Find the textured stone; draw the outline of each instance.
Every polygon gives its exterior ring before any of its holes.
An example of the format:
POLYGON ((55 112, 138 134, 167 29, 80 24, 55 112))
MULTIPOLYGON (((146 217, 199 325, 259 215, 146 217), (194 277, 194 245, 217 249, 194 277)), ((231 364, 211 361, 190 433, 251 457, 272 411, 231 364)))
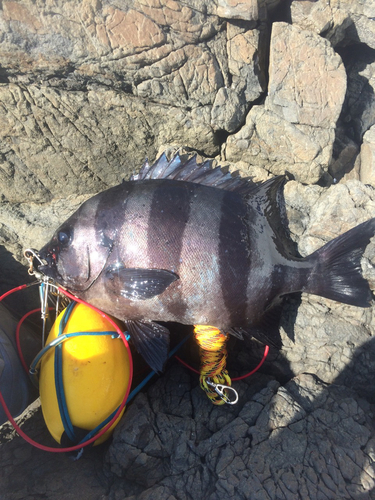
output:
POLYGON ((269 76, 270 80, 266 108, 291 123, 296 123, 313 127, 331 128, 335 126, 341 110, 346 90, 346 78, 345 69, 340 58, 331 48, 329 44, 314 34, 283 23, 274 23, 271 40, 269 76))
MULTIPOLYGON (((329 498, 358 498, 362 495, 369 495, 374 485, 373 461, 364 450, 371 447, 373 430, 372 411, 370 405, 342 386, 327 386, 311 375, 301 374, 283 387, 271 383, 259 394, 254 394, 251 400, 237 413, 238 407, 229 423, 223 423, 216 431, 208 433, 204 439, 199 432, 199 419, 206 419, 198 405, 199 397, 192 400, 193 405, 184 420, 189 423, 192 434, 185 434, 180 425, 171 426, 168 439, 164 441, 164 450, 180 448, 185 441, 187 445, 179 470, 175 470, 175 456, 170 451, 164 455, 164 478, 150 486, 143 484, 136 498, 155 498, 159 491, 176 498, 217 499, 225 497, 243 499, 276 497, 276 492, 280 498, 321 498, 322 492, 329 498)), ((135 441, 142 442, 141 431, 135 421, 136 415, 125 418, 116 433, 107 457, 111 467, 116 466, 116 475, 125 473, 130 481, 132 473, 128 472, 129 462, 119 472, 113 459, 117 451, 126 456, 128 436, 135 433, 135 441)), ((147 398, 137 397, 138 411, 152 412, 154 398, 162 402, 165 385, 157 383, 158 393, 153 396, 149 393, 147 398)), ((158 416, 151 419, 155 435, 163 438, 160 415, 168 411, 168 406, 158 405, 158 416)), ((144 477, 149 481, 151 476, 146 472, 155 458, 145 455, 144 462, 137 467, 137 474, 144 470, 144 477)), ((114 499, 125 481, 122 477, 113 483, 109 499, 114 499)), ((227 412, 228 408, 217 409, 212 407, 207 409, 208 413, 227 412)), ((178 377, 178 384, 186 387, 187 379, 183 382, 176 370, 172 373, 178 377)), ((140 454, 146 445, 137 444, 140 454)), ((237 382, 237 387, 245 383, 237 382)))
POLYGON ((365 184, 369 184, 375 187, 375 167, 374 169, 375 161, 375 124, 363 135, 363 140, 359 154, 355 158, 355 162, 352 169, 348 170, 345 176, 343 177, 342 182, 346 182, 351 179, 355 179, 359 180, 365 184))
POLYGON ((237 133, 228 138, 224 153, 228 161, 245 161, 253 165, 261 166, 274 174, 280 174, 286 170, 292 173, 301 182, 317 182, 328 166, 331 159, 334 139, 334 128, 344 100, 346 87, 346 77, 344 67, 339 56, 333 52, 326 41, 314 34, 283 23, 274 23, 271 39, 269 91, 264 106, 254 106, 248 114, 245 126, 237 133))
POLYGON ((243 116, 244 118, 246 108, 244 99, 241 99, 237 93, 230 88, 226 88, 222 87, 217 94, 211 112, 211 123, 214 129, 221 130, 225 130, 229 132, 234 132, 242 122, 243 116), (224 108, 226 112, 222 112, 224 108))
POLYGON ((265 55, 266 49, 265 26, 253 30, 254 24, 243 20, 241 26, 231 24, 226 31, 217 15, 215 2, 192 2, 188 5, 173 1, 125 1, 119 6, 88 0, 81 2, 56 2, 52 10, 47 4, 24 0, 20 2, 5 1, 0 12, 0 117, 2 125, 0 132, 0 196, 3 203, 0 230, 0 242, 22 259, 20 248, 28 245, 27 236, 34 225, 38 235, 38 221, 25 225, 24 217, 28 221, 29 202, 44 204, 40 212, 56 210, 45 205, 51 202, 53 207, 57 199, 95 193, 119 182, 140 167, 146 156, 154 159, 162 144, 186 146, 214 157, 219 151, 220 147, 215 131, 233 132, 242 125, 251 100, 257 99, 265 88, 265 55), (14 224, 16 217, 20 219, 18 228, 14 224))
POLYGON ((360 166, 359 177, 360 181, 366 184, 370 184, 375 187, 375 124, 364 134, 360 155, 360 166))
MULTIPOLYGON (((248 401, 232 407, 216 407, 211 404, 183 368, 174 366, 143 395, 138 395, 125 414, 108 449, 103 475, 103 450, 96 448, 87 451, 77 463, 60 454, 50 455, 46 461, 43 452, 33 449, 19 438, 1 445, 0 471, 3 496, 10 500, 35 497, 73 499, 78 494, 85 498, 113 500, 187 499, 252 498, 322 498, 323 493, 327 498, 371 498, 374 485, 373 452, 374 439, 373 408, 353 392, 338 384, 329 386, 310 374, 301 374, 282 387, 273 381, 267 384, 267 377, 257 375, 247 381, 236 382, 235 386, 248 401), (179 415, 175 413, 182 393, 191 401, 179 415), (18 480, 20 467, 23 481, 18 480)), ((25 424, 26 432, 44 443, 51 444, 42 424, 41 411, 25 424)))
POLYGON ((250 20, 258 20, 258 0, 217 0, 217 15, 221 17, 226 18, 250 20))
MULTIPOLYGON (((78 498, 85 498, 95 500, 103 500, 109 488, 109 481, 103 472, 103 450, 97 447, 87 451, 82 459, 78 463, 64 453, 47 454, 46 452, 33 447, 21 438, 17 436, 13 441, 0 444, 0 475, 1 497, 7 500, 29 500, 37 498, 71 500, 78 498)), ((23 431, 31 438, 47 446, 57 446, 49 435, 44 423, 40 409, 23 426, 23 431)))
POLYGON ((348 49, 345 58, 347 59, 348 77, 348 89, 343 111, 345 121, 351 124, 354 130, 354 137, 360 143, 364 134, 369 128, 375 124, 375 64, 373 51, 363 49, 358 53, 352 48, 348 49))
POLYGON ((232 78, 232 88, 241 95, 243 94, 247 103, 253 102, 260 97, 266 88, 265 66, 267 35, 268 28, 263 24, 260 29, 245 30, 235 25, 228 23, 227 28, 227 35, 228 69, 232 78))
POLYGON ((331 42, 333 46, 340 45, 346 45, 355 42, 361 42, 366 44, 370 47, 375 48, 375 32, 373 12, 374 14, 375 4, 373 0, 360 0, 353 3, 351 0, 318 0, 314 2, 294 0, 291 4, 291 16, 293 24, 297 24, 304 28, 318 33, 325 37, 331 42))

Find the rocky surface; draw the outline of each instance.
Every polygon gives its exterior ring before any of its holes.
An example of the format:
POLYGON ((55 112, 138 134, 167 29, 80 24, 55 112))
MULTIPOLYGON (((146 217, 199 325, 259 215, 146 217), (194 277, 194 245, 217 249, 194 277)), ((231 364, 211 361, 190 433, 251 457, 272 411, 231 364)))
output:
MULTIPOLYGON (((2 1, 0 11, 0 293, 28 280, 22 251, 27 247, 40 248, 55 228, 89 196, 117 183, 139 168, 146 156, 152 160, 166 148, 193 150, 260 180, 287 171, 296 179, 286 184, 285 195, 291 234, 304 256, 344 231, 375 215, 375 28, 373 0, 287 0, 189 0, 55 1, 2 1)), ((237 384, 241 402, 233 408, 214 408, 197 386, 197 378, 174 366, 130 405, 109 447, 88 451, 78 463, 34 449, 17 438, 0 447, 0 499, 61 498, 128 499, 303 498, 374 498, 374 430, 373 426, 375 334, 374 308, 364 310, 305 295, 288 300, 282 322, 283 350, 271 350, 261 375, 237 384)), ((231 373, 238 374, 255 365, 263 351, 256 341, 231 341, 228 363, 231 373)), ((374 290, 375 240, 368 246, 362 266, 374 290)), ((38 413, 26 425, 31 434, 46 443, 50 442, 38 413)), ((10 305, 22 312, 28 307, 22 294, 10 305)))
POLYGON ((334 51, 328 41, 313 33, 285 23, 274 23, 271 34, 268 94, 263 105, 253 107, 247 116, 246 123, 237 134, 230 136, 227 141, 225 152, 227 159, 231 161, 243 160, 253 165, 258 165, 275 174, 289 171, 301 182, 315 183, 319 180, 331 160, 335 125, 340 114, 346 91, 346 73, 341 59, 334 51))
MULTIPOLYGON (((69 500, 77 497, 98 500, 193 499, 197 500, 226 498, 243 499, 262 499, 339 498, 360 500, 374 498, 375 472, 373 467, 374 451, 374 407, 348 388, 338 384, 327 385, 311 374, 301 374, 283 386, 266 375, 257 375, 247 381, 235 383, 240 395, 240 403, 232 407, 214 407, 202 394, 196 379, 179 366, 174 365, 144 394, 138 395, 115 432, 112 444, 105 449, 90 449, 77 462, 61 455, 47 455, 17 438, 1 447, 0 471, 3 499, 59 498, 69 500), (17 479, 22 469, 22 483, 17 479)), ((50 444, 39 413, 26 423, 28 432, 34 439, 50 444)))
POLYGON ((281 388, 275 380, 251 397, 251 393, 265 378, 255 379, 248 385, 239 382, 241 396, 246 394, 247 402, 232 409, 214 408, 202 402, 198 393, 185 384, 186 375, 178 376, 180 404, 174 406, 176 400, 169 397, 169 388, 164 381, 159 381, 146 396, 140 396, 129 411, 128 417, 117 430, 114 441, 107 455, 110 469, 115 475, 138 484, 143 492, 131 496, 120 480, 115 480, 108 498, 158 498, 205 499, 234 498, 238 499, 269 498, 367 498, 375 485, 371 457, 374 447, 372 412, 370 405, 342 386, 326 386, 312 375, 302 374, 281 388))

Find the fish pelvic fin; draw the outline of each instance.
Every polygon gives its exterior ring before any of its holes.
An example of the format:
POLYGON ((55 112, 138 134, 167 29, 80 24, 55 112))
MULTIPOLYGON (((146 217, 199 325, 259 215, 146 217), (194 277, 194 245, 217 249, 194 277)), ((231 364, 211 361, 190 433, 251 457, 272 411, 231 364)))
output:
POLYGON ((372 218, 329 242, 305 259, 312 264, 312 268, 306 277, 306 282, 302 291, 359 307, 370 307, 373 297, 368 282, 363 278, 361 270, 361 259, 364 251, 370 240, 375 234, 375 218, 372 218))
POLYGON ((144 321, 126 320, 125 324, 134 345, 137 350, 143 357, 150 367, 157 373, 161 373, 168 358, 169 346, 169 330, 160 324, 149 321, 144 321))

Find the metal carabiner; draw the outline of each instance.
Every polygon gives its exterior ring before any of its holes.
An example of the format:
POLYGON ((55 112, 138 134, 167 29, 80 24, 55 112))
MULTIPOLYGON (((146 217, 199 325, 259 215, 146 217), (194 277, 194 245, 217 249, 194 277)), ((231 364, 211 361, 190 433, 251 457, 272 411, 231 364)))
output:
POLYGON ((211 386, 222 400, 227 404, 233 405, 237 403, 239 398, 238 394, 236 390, 230 386, 225 385, 221 384, 217 384, 211 381, 209 377, 206 380, 207 385, 211 386), (234 399, 230 399, 227 394, 233 393, 234 399))
POLYGON ((28 274, 35 277, 40 280, 43 279, 43 274, 35 269, 34 266, 34 258, 38 260, 40 264, 44 265, 44 264, 36 250, 31 248, 29 248, 24 251, 24 255, 27 260, 28 260, 29 264, 28 274))

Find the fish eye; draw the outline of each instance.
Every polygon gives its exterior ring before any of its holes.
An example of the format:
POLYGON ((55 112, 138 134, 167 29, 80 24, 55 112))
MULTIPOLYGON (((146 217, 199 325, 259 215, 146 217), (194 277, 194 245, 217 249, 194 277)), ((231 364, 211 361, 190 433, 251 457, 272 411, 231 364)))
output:
POLYGON ((60 231, 57 236, 58 237, 58 241, 63 245, 66 245, 68 243, 70 239, 69 234, 65 231, 60 231))

